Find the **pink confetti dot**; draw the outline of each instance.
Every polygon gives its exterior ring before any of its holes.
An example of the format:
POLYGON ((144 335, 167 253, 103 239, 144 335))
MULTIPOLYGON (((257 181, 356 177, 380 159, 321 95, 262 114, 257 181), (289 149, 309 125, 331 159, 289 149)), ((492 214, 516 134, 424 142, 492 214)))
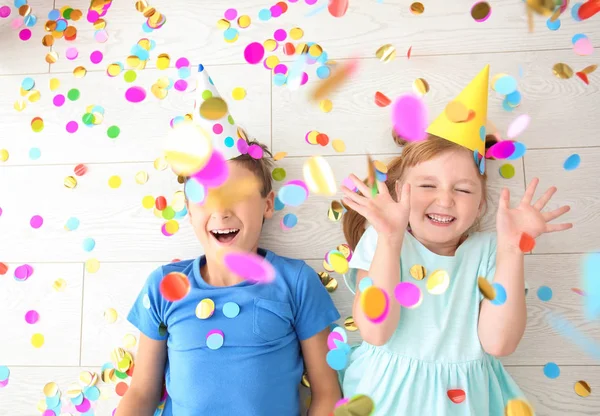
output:
POLYGON ((174 88, 178 91, 186 91, 187 87, 188 87, 188 83, 186 80, 180 79, 181 80, 177 80, 174 84, 174 88))
POLYGON ((66 55, 67 59, 72 60, 76 59, 78 56, 78 52, 77 48, 73 47, 68 47, 65 52, 65 57, 66 55))
POLYGON ((56 416, 56 413, 54 411, 50 409, 46 409, 42 414, 42 416, 56 416))
POLYGON ((217 123, 213 125, 213 132, 216 134, 221 134, 223 131, 223 126, 221 124, 217 123))
POLYGON ((38 322, 39 320, 39 314, 38 312, 34 310, 29 310, 25 315, 25 319, 28 324, 34 324, 38 322))
POLYGON ((23 19, 20 17, 16 17, 18 18, 14 18, 11 23, 11 27, 14 29, 17 29, 23 25, 23 19))
POLYGON ((95 40, 99 43, 105 43, 108 39, 108 32, 104 29, 102 29, 95 32, 94 35, 95 40))
POLYGON ((309 78, 307 73, 305 72, 303 72, 302 77, 301 85, 305 85, 308 81, 309 78))
POLYGON ((253 158, 258 160, 262 158, 264 153, 262 148, 258 145, 254 144, 248 147, 248 154, 253 158))
POLYGON ((99 16, 98 12, 94 10, 89 9, 88 12, 87 17, 87 21, 91 23, 94 23, 97 19, 98 21, 99 16))
POLYGON ((313 5, 318 1, 316 0, 305 0, 305 3, 308 5, 313 5))
POLYGON ((410 141, 419 141, 425 139, 427 135, 426 131, 428 118, 427 113, 427 108, 421 98, 415 94, 409 93, 398 97, 393 105, 392 112, 392 121, 396 132, 404 139, 410 141))
POLYGON ((26 264, 19 266, 15 269, 14 273, 14 277, 19 280, 27 280, 33 273, 33 269, 30 265, 26 264))
POLYGON ((0 7, 0 18, 6 18, 10 16, 11 12, 11 8, 8 6, 4 6, 0 7))
POLYGON ((163 235, 169 237, 173 235, 169 233, 166 229, 166 224, 163 224, 161 227, 161 231, 163 235))
POLYGON ((487 152, 485 157, 488 158, 492 157, 498 159, 505 159, 509 157, 513 154, 515 150, 515 146, 514 142, 507 140, 498 142, 489 148, 487 152))
POLYGON ((75 406, 77 411, 78 411, 81 413, 85 413, 90 409, 91 405, 90 401, 86 398, 84 398, 81 404, 75 406))
POLYGON ((134 103, 138 103, 142 101, 146 98, 146 91, 141 87, 133 86, 135 87, 130 87, 126 92, 125 94, 125 98, 130 102, 134 103))
POLYGON ((53 97, 53 104, 57 107, 61 107, 65 102, 65 96, 61 94, 57 94, 57 95, 53 97))
POLYGON ((19 37, 22 41, 26 41, 30 39, 32 34, 30 29, 26 28, 24 29, 22 29, 19 33, 19 37))
POLYGON ((287 66, 284 64, 279 64, 275 66, 274 70, 274 74, 286 74, 288 70, 287 66))
POLYGON ((1 206, 0 208, 0 216, 2 215, 2 211, 3 213, 1 206))
POLYGON ((274 39, 280 42, 284 41, 287 37, 287 34, 285 30, 283 29, 279 29, 274 32, 274 39))
POLYGON ((95 50, 97 51, 92 52, 90 56, 90 59, 92 63, 97 64, 101 62, 103 58, 103 55, 101 51, 95 50))
POLYGON ((256 64, 262 61, 264 54, 264 48, 262 44, 257 42, 253 42, 246 46, 244 53, 244 56, 247 62, 251 64, 256 64))
POLYGON ((270 8, 270 9, 272 17, 275 18, 280 17, 283 12, 280 5, 278 4, 275 5, 270 8))
POLYGON ((189 67, 190 65, 189 61, 187 58, 183 57, 181 58, 179 58, 176 62, 176 69, 179 69, 183 67, 189 67))
POLYGON ((31 227, 35 229, 39 229, 42 225, 43 223, 43 219, 42 217, 38 215, 35 215, 31 218, 30 223, 31 227))
POLYGON ((66 131, 69 133, 75 133, 78 129, 78 123, 75 121, 69 121, 66 126, 66 131))
POLYGON ((7 380, 0 381, 0 388, 3 388, 7 386, 9 381, 9 379, 5 379, 7 380))
POLYGON ((231 9, 226 10, 224 16, 227 20, 234 20, 237 16, 237 10, 233 8, 229 8, 231 9))

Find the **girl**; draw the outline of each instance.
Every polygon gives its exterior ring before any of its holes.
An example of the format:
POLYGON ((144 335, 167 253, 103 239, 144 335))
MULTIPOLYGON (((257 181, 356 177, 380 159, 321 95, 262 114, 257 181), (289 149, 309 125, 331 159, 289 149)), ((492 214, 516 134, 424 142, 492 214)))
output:
MULTIPOLYGON (((545 233, 570 229, 572 224, 548 224, 569 210, 567 205, 550 212, 541 212, 556 191, 555 187, 548 189, 536 202, 532 202, 539 179, 532 180, 518 206, 511 207, 508 189, 502 189, 496 219, 496 234, 475 232, 486 207, 486 174, 480 174, 473 161, 473 151, 456 142, 430 134, 426 140, 406 144, 401 155, 390 163, 385 183, 377 182, 378 194, 373 197, 370 189, 354 175, 352 180, 359 194, 344 187, 344 203, 351 209, 345 215, 343 226, 347 241, 354 250, 346 282, 354 294, 353 315, 364 342, 353 351, 342 379, 344 396, 350 398, 357 394, 367 395, 373 400, 377 415, 453 415, 502 416, 508 404, 507 414, 511 414, 519 406, 532 414, 521 391, 496 357, 509 355, 515 350, 524 332, 526 321, 524 254, 519 248, 523 232, 534 238, 545 233), (364 293, 371 285, 389 295, 389 313, 382 323, 376 323, 366 316, 364 293), (498 298, 493 302, 483 298, 478 287, 478 276, 494 283, 498 298), (410 302, 411 308, 401 307, 402 292, 409 286, 422 299, 410 302), (505 303, 500 299, 503 288, 505 292, 505 303), (365 231, 365 219, 370 224, 365 231)), ((407 143, 395 136, 396 142, 407 143)))

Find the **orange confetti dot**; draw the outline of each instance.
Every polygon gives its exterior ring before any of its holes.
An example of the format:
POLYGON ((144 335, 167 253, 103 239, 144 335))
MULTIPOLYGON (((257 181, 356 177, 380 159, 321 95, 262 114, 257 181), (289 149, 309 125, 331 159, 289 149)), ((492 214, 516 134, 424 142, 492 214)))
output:
POLYGON ((520 241, 519 246, 522 252, 526 253, 532 251, 535 246, 535 240, 533 237, 526 233, 522 233, 520 241))
POLYGON ((380 107, 384 107, 388 106, 391 102, 391 101, 387 96, 382 93, 378 91, 375 95, 375 103, 380 107))
POLYGON ((124 396, 127 391, 129 386, 124 382, 120 382, 116 385, 115 389, 115 393, 116 392, 118 396, 124 396))
POLYGON ((454 403, 459 404, 463 402, 465 400, 466 396, 464 390, 460 389, 453 389, 447 391, 448 398, 454 403))
POLYGON ((172 272, 163 277, 159 287, 160 292, 165 299, 172 302, 180 300, 188 294, 190 290, 190 284, 188 279, 186 275, 178 272, 172 272))
POLYGON ((7 273, 8 267, 5 263, 1 262, 0 263, 0 275, 3 275, 7 273))

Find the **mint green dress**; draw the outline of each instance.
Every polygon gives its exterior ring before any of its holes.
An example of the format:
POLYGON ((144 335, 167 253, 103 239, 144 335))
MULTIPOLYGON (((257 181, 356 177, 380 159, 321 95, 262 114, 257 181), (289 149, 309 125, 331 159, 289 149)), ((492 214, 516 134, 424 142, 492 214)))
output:
MULTIPOLYGON (((526 400, 524 395, 498 359, 484 352, 480 343, 477 330, 480 303, 483 298, 478 288, 477 280, 479 276, 492 280, 495 272, 496 252, 496 236, 492 233, 473 233, 459 247, 454 256, 441 256, 431 252, 406 231, 400 259, 401 281, 415 283, 421 289, 422 299, 420 306, 409 309, 403 307, 398 327, 388 342, 382 346, 374 346, 365 342, 352 348, 348 366, 340 374, 344 397, 350 398, 357 394, 365 394, 374 401, 377 416, 407 415, 426 416, 503 416, 508 399, 526 400), (450 285, 444 293, 435 295, 428 292, 426 284, 431 273, 440 268, 450 275, 450 285), (418 280, 411 276, 410 268, 415 265, 425 266, 426 278, 418 280), (457 404, 450 399, 451 390, 463 390, 465 398, 457 404)), ((343 277, 351 291, 356 291, 356 269, 369 270, 377 242, 377 234, 374 228, 368 227, 351 257, 349 273, 343 277)), ((391 293, 390 301, 397 302, 391 293)))

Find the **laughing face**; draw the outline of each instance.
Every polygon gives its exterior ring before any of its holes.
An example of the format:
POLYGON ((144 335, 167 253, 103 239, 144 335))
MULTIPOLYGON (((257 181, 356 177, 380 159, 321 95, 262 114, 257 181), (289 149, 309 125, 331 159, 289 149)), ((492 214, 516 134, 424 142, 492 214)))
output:
POLYGON ((410 168, 406 172, 405 180, 411 184, 411 208, 409 220, 413 234, 426 246, 434 251, 436 247, 455 244, 474 223, 484 207, 482 183, 472 157, 468 152, 460 151, 443 153, 439 156, 410 168))
MULTIPOLYGON (((274 193, 272 192, 265 197, 261 196, 260 187, 256 185, 255 189, 244 191, 244 198, 236 197, 234 203, 219 207, 194 204, 188 202, 188 210, 191 223, 198 239, 201 243, 208 259, 213 258, 220 249, 229 247, 245 251, 251 251, 256 252, 262 228, 263 219, 272 217, 274 212, 274 193)), ((244 182, 245 178, 251 177, 254 173, 235 161, 228 161, 229 171, 228 183, 244 182)))

